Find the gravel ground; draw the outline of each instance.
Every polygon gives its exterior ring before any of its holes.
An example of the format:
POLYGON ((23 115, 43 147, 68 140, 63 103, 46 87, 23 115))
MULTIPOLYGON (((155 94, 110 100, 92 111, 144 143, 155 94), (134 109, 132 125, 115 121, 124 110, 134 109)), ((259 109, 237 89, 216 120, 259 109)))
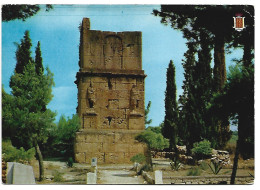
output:
POLYGON ((136 176, 134 171, 124 170, 99 170, 98 173, 98 179, 97 184, 145 184, 145 182, 142 176, 136 176))

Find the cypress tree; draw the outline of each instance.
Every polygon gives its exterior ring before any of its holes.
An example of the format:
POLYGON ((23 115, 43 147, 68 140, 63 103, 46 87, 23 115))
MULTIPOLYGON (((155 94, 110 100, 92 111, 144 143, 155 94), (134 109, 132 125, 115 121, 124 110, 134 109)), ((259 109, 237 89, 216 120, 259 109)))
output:
POLYGON ((35 52, 35 65, 36 73, 39 75, 43 74, 44 70, 42 62, 42 58, 41 51, 40 43, 38 40, 37 46, 35 52))
POLYGON ((24 35, 23 39, 21 40, 21 44, 19 44, 17 45, 16 58, 17 64, 16 62, 15 72, 18 73, 23 73, 24 69, 24 68, 29 62, 33 62, 33 60, 31 56, 31 47, 32 45, 29 33, 29 31, 27 30, 24 35))
POLYGON ((198 135, 196 135, 198 131, 196 128, 198 126, 197 123, 196 119, 195 114, 197 111, 194 97, 192 93, 194 82, 193 83, 194 71, 194 67, 196 62, 195 57, 196 48, 195 43, 191 42, 187 42, 188 51, 184 54, 185 59, 184 59, 182 64, 184 69, 184 75, 185 79, 183 82, 183 87, 182 85, 183 93, 179 98, 180 110, 180 122, 179 135, 181 139, 182 143, 186 145, 189 154, 193 144, 193 143, 198 141, 198 135))
POLYGON ((162 128, 162 133, 164 137, 170 140, 170 150, 175 149, 176 151, 176 146, 178 142, 178 138, 177 134, 178 134, 177 128, 178 124, 178 110, 176 98, 177 88, 176 90, 175 73, 175 67, 172 60, 171 60, 168 67, 166 77, 166 82, 165 101, 165 113, 164 124, 162 128))
POLYGON ((198 123, 200 130, 200 135, 202 139, 211 139, 211 132, 209 126, 211 124, 209 118, 208 120, 207 108, 211 98, 212 98, 212 94, 213 90, 212 91, 213 78, 211 66, 210 66, 212 58, 211 53, 212 46, 210 45, 209 40, 210 36, 208 34, 205 30, 201 30, 199 37, 200 35, 199 41, 200 49, 198 52, 198 61, 197 61, 195 66, 194 67, 193 80, 194 78, 194 85, 192 86, 194 98, 196 99, 196 107, 198 111, 197 110, 196 115, 198 122, 198 123))

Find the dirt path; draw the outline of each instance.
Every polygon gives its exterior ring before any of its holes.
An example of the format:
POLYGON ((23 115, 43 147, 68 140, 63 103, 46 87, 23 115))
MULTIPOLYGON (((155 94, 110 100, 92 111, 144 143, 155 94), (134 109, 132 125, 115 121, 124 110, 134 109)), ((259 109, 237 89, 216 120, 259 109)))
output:
POLYGON ((98 173, 98 179, 97 183, 100 184, 145 184, 145 182, 142 176, 136 176, 134 171, 124 170, 99 170, 98 173))

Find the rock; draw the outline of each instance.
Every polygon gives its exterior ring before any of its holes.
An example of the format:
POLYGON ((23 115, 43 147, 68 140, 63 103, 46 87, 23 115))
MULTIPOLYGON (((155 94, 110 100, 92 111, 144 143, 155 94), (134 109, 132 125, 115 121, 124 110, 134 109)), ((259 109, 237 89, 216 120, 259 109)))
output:
POLYGON ((176 146, 180 154, 186 154, 187 153, 187 149, 186 146, 177 146, 179 145, 176 146))

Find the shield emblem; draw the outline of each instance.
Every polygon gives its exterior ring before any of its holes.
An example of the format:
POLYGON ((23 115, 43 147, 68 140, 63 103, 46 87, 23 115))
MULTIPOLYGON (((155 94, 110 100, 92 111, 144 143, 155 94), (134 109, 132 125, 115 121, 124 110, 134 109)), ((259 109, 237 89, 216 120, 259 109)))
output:
POLYGON ((232 27, 236 29, 234 30, 241 31, 245 28, 244 23, 244 18, 246 17, 237 16, 232 18, 234 18, 234 27, 232 27))

